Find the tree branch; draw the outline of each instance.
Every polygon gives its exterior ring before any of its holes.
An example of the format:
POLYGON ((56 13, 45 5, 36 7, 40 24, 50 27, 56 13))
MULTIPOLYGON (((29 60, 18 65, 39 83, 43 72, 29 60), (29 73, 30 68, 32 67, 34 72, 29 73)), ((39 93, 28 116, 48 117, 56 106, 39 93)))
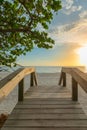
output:
POLYGON ((27 2, 23 1, 23 2, 20 0, 19 1, 26 10, 29 15, 31 19, 31 20, 28 25, 31 26, 33 19, 32 15, 28 9, 27 8, 25 4, 27 2))
POLYGON ((23 2, 20 0, 19 1, 23 6, 24 7, 31 18, 32 20, 32 16, 30 12, 27 8, 25 4, 25 1, 23 2))
POLYGON ((25 33, 29 32, 27 33, 31 32, 29 28, 30 27, 26 28, 19 28, 15 29, 17 28, 13 29, 15 28, 9 29, 4 29, 0 28, 0 33, 1 33, 14 32, 27 32, 25 33))

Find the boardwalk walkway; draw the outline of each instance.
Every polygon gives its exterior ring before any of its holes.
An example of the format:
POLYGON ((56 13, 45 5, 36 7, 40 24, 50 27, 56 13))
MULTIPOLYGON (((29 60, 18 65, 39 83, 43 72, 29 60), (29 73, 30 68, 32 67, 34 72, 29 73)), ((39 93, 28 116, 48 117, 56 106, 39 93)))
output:
POLYGON ((46 86, 39 86, 37 87, 32 87, 25 93, 24 100, 23 102, 19 102, 16 106, 6 122, 4 126, 1 130, 87 130, 87 117, 84 113, 79 103, 71 100, 71 94, 67 88, 66 87, 58 86, 44 87, 46 86))

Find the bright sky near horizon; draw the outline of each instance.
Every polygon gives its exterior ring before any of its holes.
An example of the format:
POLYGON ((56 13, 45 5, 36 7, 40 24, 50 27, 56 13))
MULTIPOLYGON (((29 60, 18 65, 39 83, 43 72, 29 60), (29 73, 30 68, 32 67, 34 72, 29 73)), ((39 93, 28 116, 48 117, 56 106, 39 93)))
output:
POLYGON ((48 31, 50 36, 55 40, 55 44, 53 48, 48 50, 44 49, 35 48, 25 56, 22 56, 18 58, 17 62, 22 65, 27 66, 67 66, 72 65, 70 66, 77 65, 83 65, 87 63, 86 59, 85 58, 85 63, 81 60, 82 56, 82 54, 84 51, 85 49, 85 54, 84 52, 83 57, 87 55, 87 0, 62 0, 62 9, 58 12, 57 16, 56 14, 54 14, 54 18, 50 26, 48 31), (83 51, 81 51, 81 48, 83 48, 83 51))

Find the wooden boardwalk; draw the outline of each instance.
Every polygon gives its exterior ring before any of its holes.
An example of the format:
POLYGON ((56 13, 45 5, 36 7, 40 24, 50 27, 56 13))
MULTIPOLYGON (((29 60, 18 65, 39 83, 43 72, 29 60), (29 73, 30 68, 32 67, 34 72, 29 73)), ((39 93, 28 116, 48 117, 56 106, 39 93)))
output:
POLYGON ((32 87, 25 93, 24 97, 24 101, 18 103, 9 117, 5 124, 1 130, 87 130, 87 117, 81 107, 79 103, 71 100, 71 94, 67 88, 66 87, 58 86, 44 87, 46 86, 40 86, 36 87, 32 87))

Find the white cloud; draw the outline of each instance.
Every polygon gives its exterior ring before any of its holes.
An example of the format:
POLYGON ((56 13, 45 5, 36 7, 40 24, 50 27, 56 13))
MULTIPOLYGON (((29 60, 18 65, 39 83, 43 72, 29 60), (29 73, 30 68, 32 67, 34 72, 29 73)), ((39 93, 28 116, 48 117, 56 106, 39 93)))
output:
POLYGON ((64 0, 63 2, 62 0, 63 13, 69 15, 74 12, 79 11, 83 8, 82 7, 81 5, 75 5, 75 0, 64 0))
POLYGON ((74 0, 64 0, 62 3, 63 8, 68 9, 70 9, 72 6, 74 2, 72 1, 74 0))
POLYGON ((73 45, 77 44, 78 45, 82 45, 80 46, 87 44, 87 34, 86 36, 87 32, 87 19, 82 19, 84 20, 81 20, 77 22, 71 24, 67 24, 60 26, 55 27, 55 28, 50 31, 50 36, 55 40, 56 46, 61 46, 66 44, 70 45, 68 44, 73 44, 73 45))
POLYGON ((80 19, 81 18, 87 18, 87 10, 84 11, 79 14, 80 19))

